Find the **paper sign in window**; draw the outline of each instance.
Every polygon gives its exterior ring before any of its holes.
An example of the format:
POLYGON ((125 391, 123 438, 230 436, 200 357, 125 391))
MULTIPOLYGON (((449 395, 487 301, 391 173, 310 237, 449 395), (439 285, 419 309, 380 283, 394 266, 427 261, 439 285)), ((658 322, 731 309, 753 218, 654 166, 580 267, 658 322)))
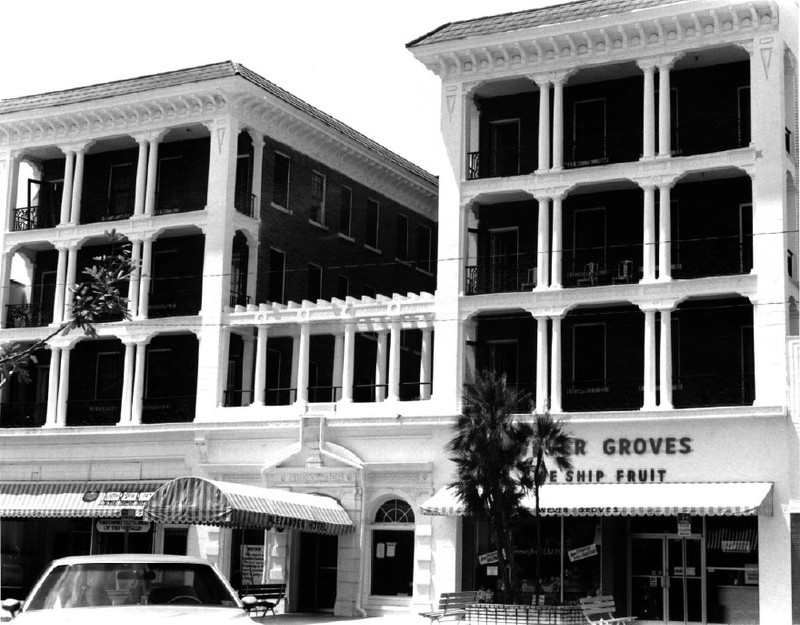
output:
POLYGON ((376 558, 381 559, 383 559, 385 556, 386 547, 385 543, 378 543, 376 547, 376 558))

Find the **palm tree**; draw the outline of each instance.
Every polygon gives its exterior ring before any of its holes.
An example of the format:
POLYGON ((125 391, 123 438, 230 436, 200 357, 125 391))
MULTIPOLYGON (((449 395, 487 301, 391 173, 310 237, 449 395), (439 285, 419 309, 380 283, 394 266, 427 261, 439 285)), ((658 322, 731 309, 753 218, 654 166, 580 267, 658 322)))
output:
POLYGON ((535 499, 536 537, 535 576, 536 581, 535 594, 535 605, 538 605, 541 588, 540 568, 541 564, 541 532, 540 491, 546 481, 548 473, 547 461, 552 460, 558 470, 564 471, 572 468, 571 458, 574 440, 571 434, 565 431, 565 423, 561 420, 554 420, 548 411, 536 416, 531 441, 533 466, 533 488, 535 499))
POLYGON ((466 514, 473 515, 487 514, 498 550, 498 562, 503 583, 514 599, 518 598, 519 586, 516 568, 512 532, 513 523, 523 510, 522 499, 533 485, 532 472, 532 459, 527 455, 533 430, 530 424, 516 420, 513 415, 529 410, 529 398, 527 394, 521 394, 506 384, 506 376, 484 371, 479 373, 475 382, 465 387, 462 412, 455 425, 456 434, 447 446, 456 465, 456 478, 449 486, 454 489, 462 503, 466 514))

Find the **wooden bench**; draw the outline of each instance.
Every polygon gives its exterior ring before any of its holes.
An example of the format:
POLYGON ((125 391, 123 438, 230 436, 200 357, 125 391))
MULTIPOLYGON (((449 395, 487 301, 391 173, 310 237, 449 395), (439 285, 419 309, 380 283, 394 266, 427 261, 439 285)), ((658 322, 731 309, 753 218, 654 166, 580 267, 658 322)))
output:
POLYGON ((620 617, 614 617, 613 615, 616 610, 614 597, 609 595, 602 596, 592 596, 579 599, 581 608, 586 619, 587 623, 598 625, 623 624, 629 623, 638 619, 634 616, 620 617), (606 615, 604 618, 602 614, 606 615))
MULTIPOLYGON (((273 583, 271 584, 249 585, 242 586, 238 591, 239 597, 252 596, 256 598, 258 602, 248 611, 255 613, 261 610, 261 616, 266 616, 268 610, 272 612, 273 616, 276 616, 274 608, 284 599, 286 587, 286 583, 273 583)), ((253 615, 258 616, 258 614, 253 615)))
POLYGON ((464 591, 460 592, 442 593, 439 599, 438 608, 433 611, 420 613, 421 616, 429 618, 432 624, 441 620, 446 619, 463 620, 466 614, 466 605, 477 602, 477 591, 464 591))

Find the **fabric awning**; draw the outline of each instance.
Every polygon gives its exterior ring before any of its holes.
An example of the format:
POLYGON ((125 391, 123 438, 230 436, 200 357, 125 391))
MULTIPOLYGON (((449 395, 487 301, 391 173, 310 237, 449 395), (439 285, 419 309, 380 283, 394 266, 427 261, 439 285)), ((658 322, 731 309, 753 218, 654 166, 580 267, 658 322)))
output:
MULTIPOLYGON (((772 516, 772 482, 743 482, 738 483, 577 484, 548 484, 542 487, 540 494, 540 509, 543 516, 670 516, 682 513, 697 515, 727 515, 748 516, 753 515, 772 516)), ((454 492, 448 487, 444 487, 422 505, 422 513, 432 515, 463 515, 463 509, 454 492)), ((535 510, 535 499, 531 493, 523 502, 531 510, 535 510)))
POLYGON ((141 517, 144 504, 164 482, 157 481, 103 482, 0 482, 0 518, 51 518, 55 517, 70 518, 86 517, 103 518, 116 518, 129 515, 141 517))
POLYGON ((150 498, 144 510, 145 520, 169 523, 198 524, 255 529, 282 528, 322 534, 343 534, 353 530, 353 525, 345 510, 334 500, 328 497, 210 480, 198 477, 181 477, 166 483, 150 498))

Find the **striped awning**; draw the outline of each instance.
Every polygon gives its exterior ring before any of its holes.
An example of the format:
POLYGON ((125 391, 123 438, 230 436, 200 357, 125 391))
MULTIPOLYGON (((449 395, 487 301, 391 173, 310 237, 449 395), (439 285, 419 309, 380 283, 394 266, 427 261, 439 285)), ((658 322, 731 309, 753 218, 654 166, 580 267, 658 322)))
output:
POLYGON ((132 515, 141 516, 145 503, 164 482, 157 481, 103 482, 0 482, 0 518, 51 518, 56 517, 67 518, 115 518, 132 515))
POLYGON ((167 523, 195 524, 256 529, 296 529, 307 532, 325 534, 343 534, 353 530, 352 522, 344 509, 334 500, 328 497, 210 480, 198 477, 180 477, 164 484, 147 503, 144 510, 145 520, 167 523))
MULTIPOLYGON (((772 482, 741 482, 734 483, 580 484, 548 484, 542 487, 540 493, 540 509, 543 516, 670 516, 679 514, 745 516, 757 515, 772 516, 772 482)), ((422 505, 422 513, 430 515, 463 515, 463 508, 454 491, 448 487, 444 487, 422 505)), ((535 498, 530 493, 523 502, 531 510, 535 509, 535 498)))

